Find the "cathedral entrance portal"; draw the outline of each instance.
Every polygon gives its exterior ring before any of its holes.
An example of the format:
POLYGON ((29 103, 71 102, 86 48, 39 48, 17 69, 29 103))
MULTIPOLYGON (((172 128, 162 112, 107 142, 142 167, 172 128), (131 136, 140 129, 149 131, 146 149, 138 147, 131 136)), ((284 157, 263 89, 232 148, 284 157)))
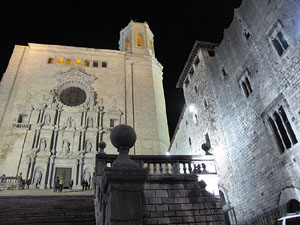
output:
POLYGON ((55 175, 55 177, 59 177, 59 178, 63 177, 64 183, 64 188, 69 188, 69 184, 71 180, 72 174, 72 168, 56 168, 55 175))

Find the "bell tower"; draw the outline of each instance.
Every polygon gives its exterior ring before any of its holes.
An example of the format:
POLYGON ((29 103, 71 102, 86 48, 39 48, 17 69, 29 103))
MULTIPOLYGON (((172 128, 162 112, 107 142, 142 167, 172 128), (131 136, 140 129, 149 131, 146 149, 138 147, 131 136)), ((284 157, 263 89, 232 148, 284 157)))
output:
POLYGON ((138 22, 135 22, 131 20, 127 27, 126 27, 120 31, 120 35, 119 46, 120 51, 123 51, 134 54, 153 55, 154 57, 154 51, 153 38, 154 36, 149 27, 147 23, 147 22, 142 23, 138 22))

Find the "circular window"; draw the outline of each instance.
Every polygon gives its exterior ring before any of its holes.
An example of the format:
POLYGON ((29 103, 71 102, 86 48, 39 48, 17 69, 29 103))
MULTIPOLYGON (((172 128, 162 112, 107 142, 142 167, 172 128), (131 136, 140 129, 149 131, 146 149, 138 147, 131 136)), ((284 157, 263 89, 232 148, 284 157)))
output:
POLYGON ((86 98, 86 94, 85 91, 77 87, 69 87, 62 91, 60 95, 60 101, 64 104, 68 106, 76 106, 80 105, 85 102, 86 98))

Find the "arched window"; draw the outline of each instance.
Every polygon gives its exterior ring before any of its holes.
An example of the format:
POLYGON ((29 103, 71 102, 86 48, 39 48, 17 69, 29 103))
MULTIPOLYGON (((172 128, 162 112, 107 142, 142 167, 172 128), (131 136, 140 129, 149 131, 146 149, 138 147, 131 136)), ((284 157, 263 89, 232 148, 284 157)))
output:
POLYGON ((137 46, 141 47, 143 42, 142 37, 141 33, 140 35, 139 33, 137 36, 137 46))

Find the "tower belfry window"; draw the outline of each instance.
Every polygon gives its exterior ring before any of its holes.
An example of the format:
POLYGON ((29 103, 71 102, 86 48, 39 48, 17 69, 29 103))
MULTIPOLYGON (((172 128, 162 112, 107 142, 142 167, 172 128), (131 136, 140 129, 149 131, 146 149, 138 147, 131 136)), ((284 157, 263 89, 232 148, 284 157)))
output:
POLYGON ((142 35, 140 34, 138 34, 137 37, 137 46, 142 47, 142 43, 143 43, 142 39, 142 35))
POLYGON ((128 50, 130 50, 130 40, 128 36, 125 38, 125 48, 126 52, 128 50))

